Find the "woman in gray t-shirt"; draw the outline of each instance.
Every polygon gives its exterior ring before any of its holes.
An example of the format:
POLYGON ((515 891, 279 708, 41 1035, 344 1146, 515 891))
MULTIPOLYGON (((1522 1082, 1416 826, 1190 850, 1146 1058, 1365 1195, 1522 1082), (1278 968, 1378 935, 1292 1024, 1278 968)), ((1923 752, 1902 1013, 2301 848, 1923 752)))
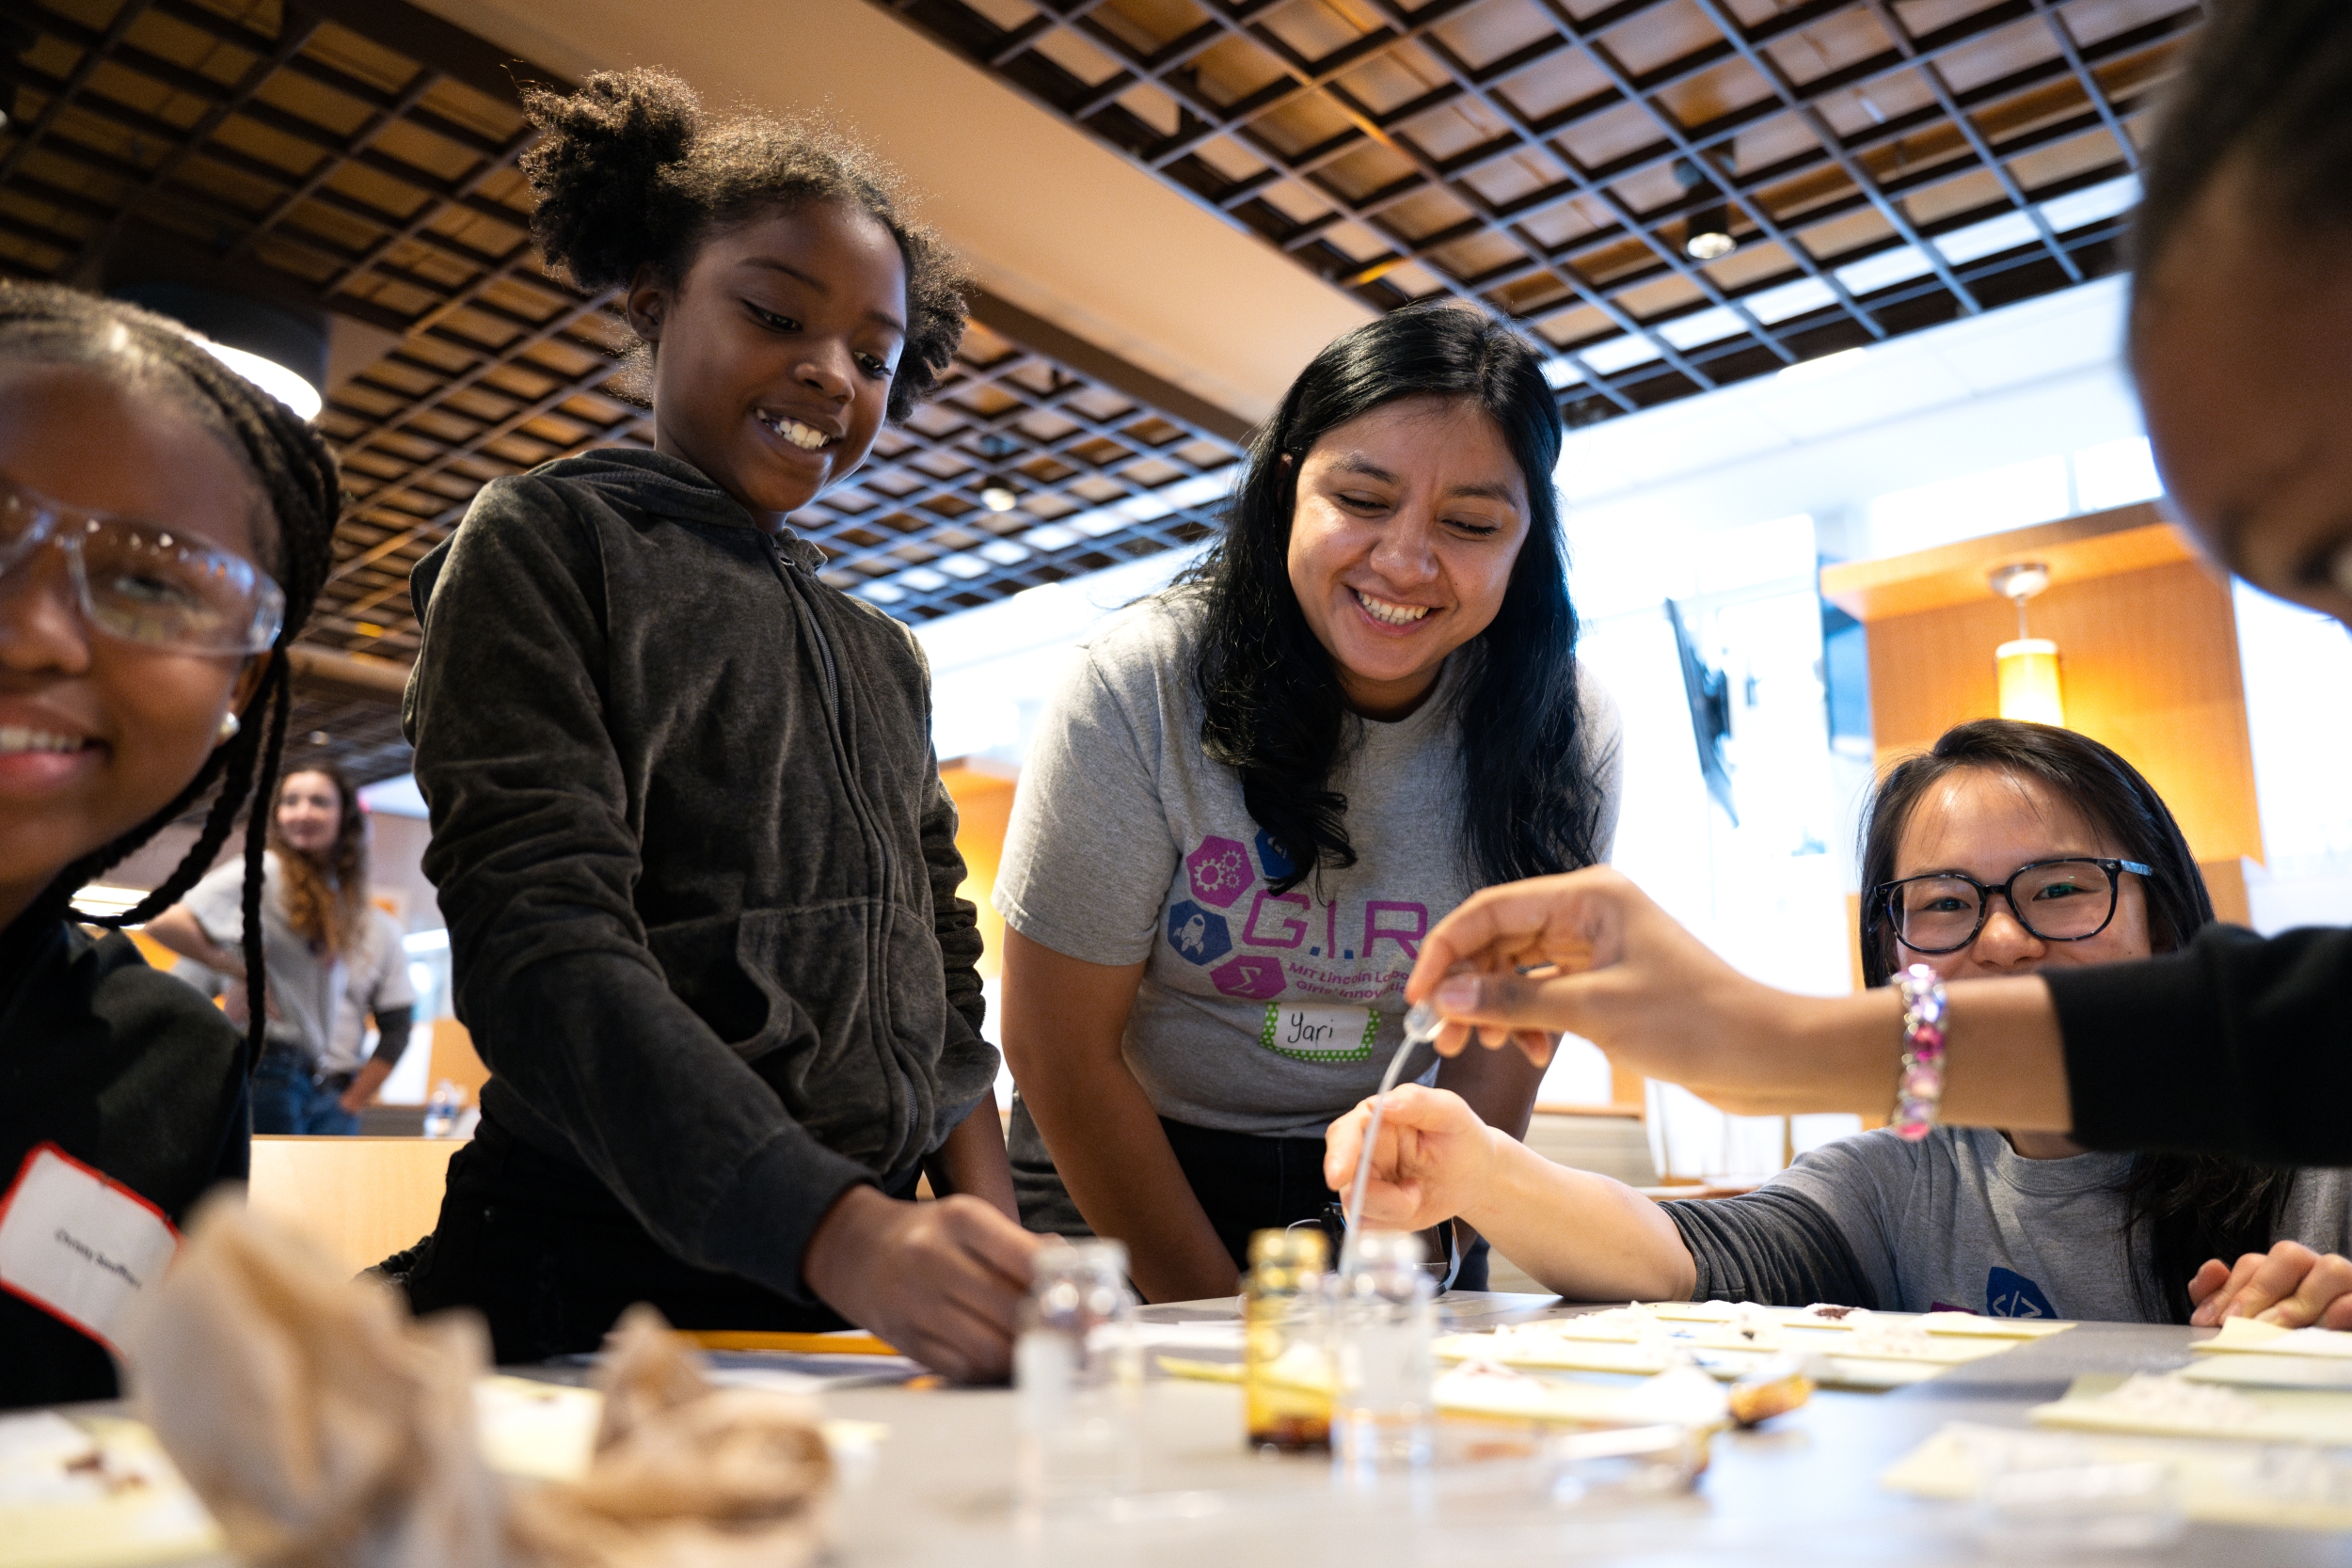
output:
MULTIPOLYGON (((1795 1306, 1827 1302, 1892 1310, 1957 1309, 1999 1316, 2205 1323, 2276 1307, 2282 1322, 2352 1325, 2352 1173, 2332 1169, 2280 1170, 2213 1157, 2087 1152, 2062 1134, 1942 1127, 1915 1143, 1882 1129, 1821 1147, 1747 1197, 1657 1205, 1609 1179, 1552 1165, 1483 1129, 1460 1101, 1423 1091, 1400 1095, 1388 1112, 1368 1216, 1391 1225, 1409 1218, 1398 1180, 1417 1183, 1423 1211, 1464 1214, 1533 1275, 1566 1294, 1590 1299, 1733 1299, 1795 1306)), ((2216 917, 2191 852, 2164 802, 2135 768, 2103 745, 2065 729, 1991 719, 1959 726, 1889 772, 1870 805, 1865 840, 1862 947, 1867 979, 1883 985, 1898 967, 1925 962, 1948 980, 2029 974, 2051 966, 2121 961, 2177 948, 2216 917)), ((1334 1126, 1327 1169, 1352 1167, 1366 1118, 1359 1113, 1334 1126)))
MULTIPOLYGON (((993 898, 1007 921, 1002 1041, 1019 1086, 1010 1150, 1025 1224, 1124 1240, 1142 1293, 1157 1301, 1229 1293, 1251 1230, 1316 1217, 1331 1197, 1319 1169, 1325 1126, 1373 1088, 1401 1037, 1402 988, 1428 928, 1478 886, 1604 860, 1613 833, 1618 777, 1616 712, 1573 660, 1575 627, 1551 481, 1562 436, 1555 400, 1527 342, 1473 312, 1403 310, 1344 336, 1316 357, 1255 439, 1226 536, 1184 584, 1132 610, 1089 642, 1033 740, 993 898)), ((1492 1125, 1523 1129, 1539 1074, 1516 1053, 1476 1053, 1437 1069, 1492 1125)))

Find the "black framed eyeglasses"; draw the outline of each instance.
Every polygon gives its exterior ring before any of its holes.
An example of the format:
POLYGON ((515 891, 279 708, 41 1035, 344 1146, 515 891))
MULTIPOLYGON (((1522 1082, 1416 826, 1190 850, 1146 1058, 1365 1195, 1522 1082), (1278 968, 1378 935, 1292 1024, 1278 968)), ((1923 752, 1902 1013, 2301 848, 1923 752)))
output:
POLYGON ((2151 866, 2135 861, 2092 857, 2065 857, 2021 865, 2003 884, 1987 885, 1956 871, 1915 877, 1880 884, 1871 896, 1905 947, 1923 954, 1946 954, 1967 948, 1982 931, 1995 894, 2007 899, 2016 920, 2031 934, 2045 942, 2076 942, 2099 935, 2113 919, 2122 873, 2153 876, 2151 866))

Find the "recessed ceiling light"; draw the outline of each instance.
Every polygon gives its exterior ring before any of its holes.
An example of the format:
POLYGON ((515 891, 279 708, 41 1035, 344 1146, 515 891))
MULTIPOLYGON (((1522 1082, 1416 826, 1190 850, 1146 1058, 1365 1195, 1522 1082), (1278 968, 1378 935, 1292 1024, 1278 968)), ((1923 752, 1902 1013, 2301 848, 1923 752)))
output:
POLYGON ((1731 232, 1727 209, 1721 205, 1702 210, 1689 221, 1684 245, 1685 253, 1693 260, 1710 261, 1731 254, 1737 247, 1737 242, 1731 232))

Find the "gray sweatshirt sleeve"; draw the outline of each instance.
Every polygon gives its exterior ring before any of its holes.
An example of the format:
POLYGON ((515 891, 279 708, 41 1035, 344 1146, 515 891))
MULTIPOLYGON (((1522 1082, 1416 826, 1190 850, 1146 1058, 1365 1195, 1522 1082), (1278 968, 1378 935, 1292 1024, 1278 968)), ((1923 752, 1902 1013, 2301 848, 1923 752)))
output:
POLYGON ((1661 1205, 1679 1231, 1698 1269, 1692 1300, 1751 1301, 1768 1306, 1803 1307, 1824 1302, 1876 1310, 1881 1304, 1843 1231, 1826 1210, 1806 1196, 1784 1187, 1767 1187, 1739 1197, 1673 1201, 1661 1205))
POLYGON ((821 1143, 788 1114, 777 1093, 668 985, 631 897, 641 866, 622 765, 605 723, 602 568, 594 538, 555 491, 530 480, 498 482, 482 493, 444 561, 421 564, 414 588, 426 630, 404 714, 435 830, 425 863, 451 927, 457 1007, 492 1074, 491 1108, 559 1135, 669 1251, 694 1265, 734 1271, 801 1303, 811 1300, 799 1268, 809 1237, 836 1196, 874 1174, 821 1143))

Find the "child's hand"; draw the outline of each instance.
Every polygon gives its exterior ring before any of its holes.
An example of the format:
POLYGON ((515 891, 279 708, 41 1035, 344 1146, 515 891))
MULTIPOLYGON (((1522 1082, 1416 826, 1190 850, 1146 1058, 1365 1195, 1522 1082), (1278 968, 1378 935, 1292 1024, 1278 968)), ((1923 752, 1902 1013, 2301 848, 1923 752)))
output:
MULTIPOLYGON (((1489 1130, 1462 1098, 1451 1092, 1408 1084, 1393 1089, 1388 1098, 1366 1186, 1360 1223, 1385 1228, 1421 1230, 1463 1212, 1481 1185, 1481 1173, 1487 1162, 1489 1130)), ((1368 1100, 1330 1124, 1327 1132, 1324 1180, 1345 1201, 1350 1194, 1373 1101, 1368 1100)))
POLYGON ((2316 1324, 2332 1329, 2352 1328, 2352 1261, 2337 1254, 2321 1255, 2300 1243, 2281 1240, 2267 1253, 2247 1253, 2233 1270, 2218 1259, 2208 1260, 2188 1284, 2188 1294, 2195 1307, 2191 1326, 2215 1326, 2228 1318, 2248 1317, 2291 1328, 2316 1324))
POLYGON ((933 1202, 900 1202, 863 1185, 848 1192, 831 1209, 811 1239, 803 1261, 803 1276, 818 1297, 852 1323, 877 1335, 915 1359, 960 1382, 996 1381, 1009 1376, 1016 1310, 1030 1283, 1032 1256, 1042 1242, 977 1197, 954 1196, 933 1202))

